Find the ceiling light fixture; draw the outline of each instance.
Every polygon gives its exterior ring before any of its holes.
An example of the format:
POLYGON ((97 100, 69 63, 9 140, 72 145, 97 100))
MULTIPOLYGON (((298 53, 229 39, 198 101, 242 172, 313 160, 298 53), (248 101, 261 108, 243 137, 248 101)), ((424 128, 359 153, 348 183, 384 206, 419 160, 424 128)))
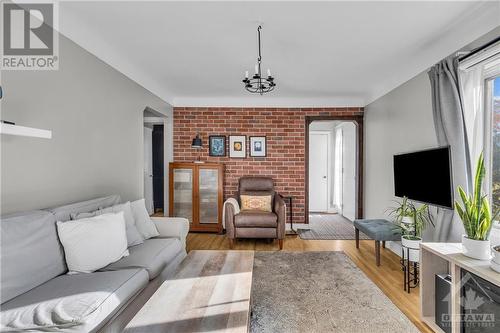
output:
POLYGON ((252 93, 259 93, 261 96, 265 93, 273 91, 276 85, 274 79, 271 75, 270 69, 267 69, 267 78, 262 78, 261 67, 261 62, 262 58, 261 53, 261 28, 260 24, 257 30, 258 34, 258 54, 257 63, 255 66, 255 73, 252 78, 249 78, 249 73, 247 70, 245 73, 245 77, 242 81, 246 90, 252 93))

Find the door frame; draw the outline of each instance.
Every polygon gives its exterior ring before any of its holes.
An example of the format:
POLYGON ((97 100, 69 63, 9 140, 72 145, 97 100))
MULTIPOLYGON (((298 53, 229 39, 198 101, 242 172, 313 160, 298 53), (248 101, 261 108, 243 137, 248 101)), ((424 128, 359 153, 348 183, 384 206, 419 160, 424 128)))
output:
MULTIPOLYGON (((167 115, 163 114, 148 106, 142 111, 142 124, 141 128, 143 128, 145 124, 158 125, 163 125, 164 132, 163 136, 164 144, 164 164, 169 163, 168 156, 168 145, 169 143, 167 134, 168 128, 168 124, 169 120, 167 115), (149 117, 145 115, 145 110, 155 115, 154 117, 149 117)), ((164 216, 168 216, 168 212, 169 200, 168 196, 169 176, 167 168, 165 166, 164 171, 164 180, 163 184, 164 190, 164 196, 163 200, 164 204, 163 213, 164 216)), ((144 162, 143 165, 143 174, 145 170, 144 162)), ((144 183, 142 192, 144 193, 144 183)), ((143 149, 144 147, 144 141, 143 143, 143 149)))
POLYGON ((364 181, 363 173, 364 171, 364 122, 364 116, 360 115, 336 115, 330 116, 326 115, 324 116, 305 116, 305 163, 304 186, 305 190, 304 215, 304 222, 309 224, 309 131, 309 126, 311 122, 317 120, 346 121, 351 121, 356 125, 357 143, 357 158, 356 165, 357 163, 356 177, 357 181, 356 202, 356 218, 358 219, 363 218, 364 210, 363 211, 364 203, 363 193, 364 181))
POLYGON ((332 162, 333 160, 331 152, 332 149, 331 144, 332 136, 331 138, 331 133, 330 131, 320 130, 311 130, 310 132, 309 130, 309 135, 314 134, 326 135, 327 137, 327 193, 327 197, 326 202, 327 200, 326 209, 325 213, 331 213, 332 211, 330 204, 330 200, 331 200, 333 195, 332 190, 333 190, 330 183, 331 183, 332 177, 332 162))

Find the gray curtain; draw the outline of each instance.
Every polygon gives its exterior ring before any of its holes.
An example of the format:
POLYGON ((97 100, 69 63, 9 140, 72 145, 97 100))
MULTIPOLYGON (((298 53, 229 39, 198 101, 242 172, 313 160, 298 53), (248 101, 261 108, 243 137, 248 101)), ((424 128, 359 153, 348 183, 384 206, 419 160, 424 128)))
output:
MULTIPOLYGON (((470 155, 467 135, 464 122, 464 114, 458 80, 458 56, 450 56, 433 66, 428 72, 431 84, 432 102, 434 123, 439 146, 451 146, 451 156, 453 179, 453 189, 456 197, 456 189, 458 185, 462 186, 466 192, 472 187, 470 155)), ((436 228, 433 230, 428 229, 434 241, 449 242, 459 242, 463 231, 463 227, 458 218, 454 214, 453 210, 438 208, 435 219, 436 228)))

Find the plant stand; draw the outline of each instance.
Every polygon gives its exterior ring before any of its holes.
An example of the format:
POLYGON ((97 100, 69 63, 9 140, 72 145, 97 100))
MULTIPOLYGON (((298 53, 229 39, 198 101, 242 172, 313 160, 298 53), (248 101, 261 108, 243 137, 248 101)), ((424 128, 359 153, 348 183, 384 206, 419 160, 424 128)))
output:
POLYGON ((400 261, 402 266, 402 269, 404 277, 404 291, 410 293, 411 289, 417 287, 419 283, 419 263, 414 261, 410 261, 410 250, 414 250, 418 251, 421 249, 407 247, 402 245, 402 257, 400 261))

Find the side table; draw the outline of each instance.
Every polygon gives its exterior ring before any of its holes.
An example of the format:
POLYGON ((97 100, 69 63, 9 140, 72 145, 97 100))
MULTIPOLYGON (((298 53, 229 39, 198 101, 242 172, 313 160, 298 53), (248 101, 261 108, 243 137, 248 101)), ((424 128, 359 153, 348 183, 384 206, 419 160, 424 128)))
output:
POLYGON ((297 234, 297 233, 293 228, 293 197, 291 196, 283 196, 283 198, 286 203, 287 208, 289 209, 289 214, 287 215, 291 218, 289 220, 291 228, 291 234, 297 234))

